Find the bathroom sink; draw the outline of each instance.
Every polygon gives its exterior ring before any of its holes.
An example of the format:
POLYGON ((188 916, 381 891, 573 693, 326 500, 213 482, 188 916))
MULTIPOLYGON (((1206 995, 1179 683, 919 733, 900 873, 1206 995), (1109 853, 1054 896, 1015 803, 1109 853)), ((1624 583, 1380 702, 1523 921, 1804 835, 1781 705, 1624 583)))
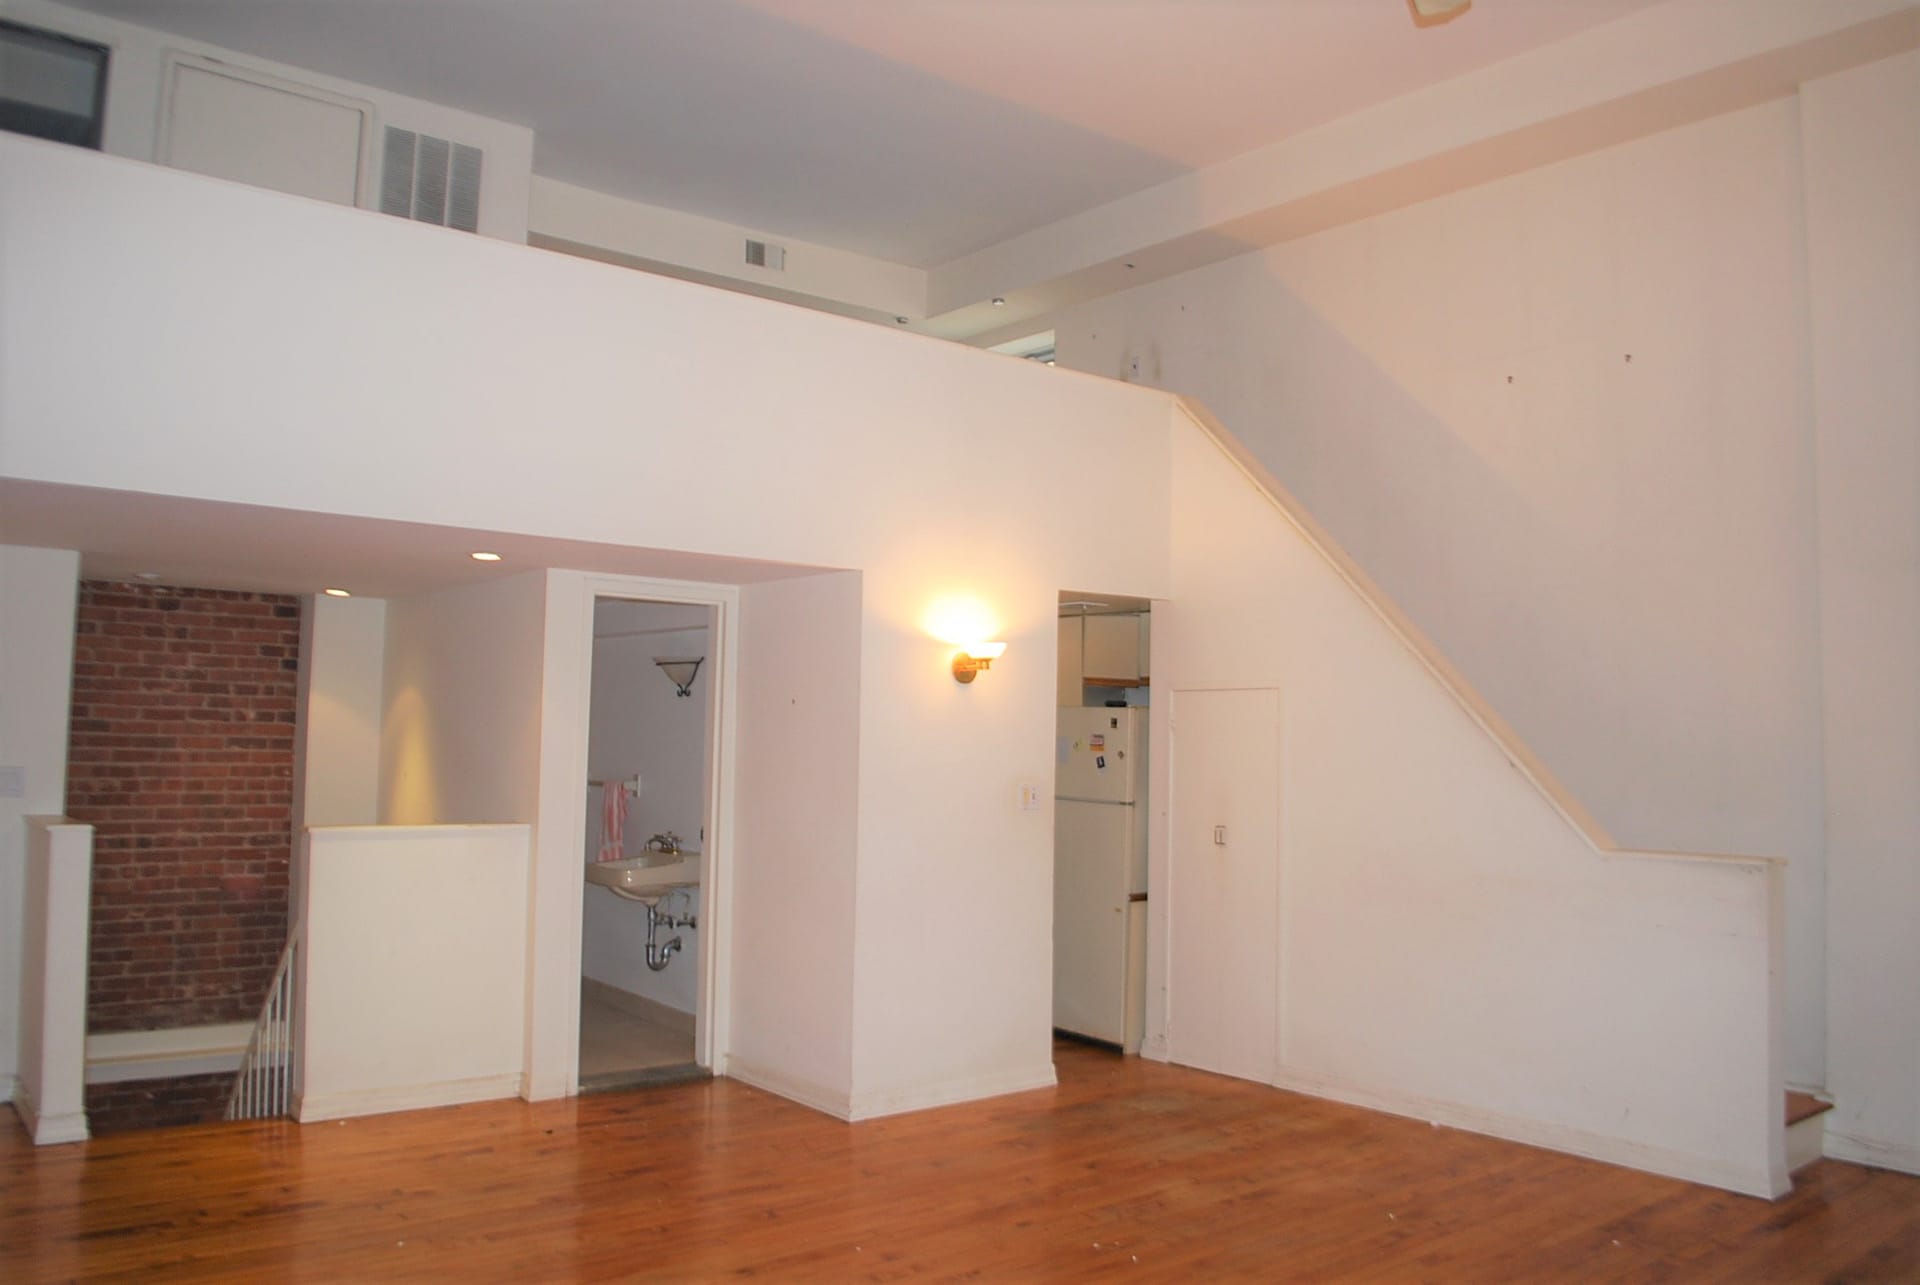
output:
POLYGON ((651 852, 620 861, 590 863, 585 870, 587 881, 607 888, 615 894, 631 900, 652 904, 673 891, 699 885, 701 854, 684 850, 676 853, 651 852))

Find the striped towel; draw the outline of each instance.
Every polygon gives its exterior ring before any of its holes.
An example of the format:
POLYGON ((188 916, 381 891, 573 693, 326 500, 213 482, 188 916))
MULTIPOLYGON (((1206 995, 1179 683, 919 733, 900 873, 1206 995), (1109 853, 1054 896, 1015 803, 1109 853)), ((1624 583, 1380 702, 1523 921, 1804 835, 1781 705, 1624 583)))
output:
POLYGON ((627 795, 624 782, 610 781, 603 786, 602 812, 602 835, 597 860, 603 862, 624 859, 624 831, 628 810, 627 795))

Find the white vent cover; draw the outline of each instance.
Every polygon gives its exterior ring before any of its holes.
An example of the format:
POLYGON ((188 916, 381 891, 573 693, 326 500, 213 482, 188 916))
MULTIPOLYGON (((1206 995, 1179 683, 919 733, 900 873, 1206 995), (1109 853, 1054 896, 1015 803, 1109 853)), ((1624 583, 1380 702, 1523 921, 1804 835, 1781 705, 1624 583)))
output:
POLYGON ((784 246, 757 240, 750 239, 745 242, 745 261, 748 265, 766 268, 776 271, 784 271, 786 252, 784 246))
POLYGON ((390 126, 386 127, 379 209, 385 213, 471 232, 477 231, 482 155, 478 148, 390 126))

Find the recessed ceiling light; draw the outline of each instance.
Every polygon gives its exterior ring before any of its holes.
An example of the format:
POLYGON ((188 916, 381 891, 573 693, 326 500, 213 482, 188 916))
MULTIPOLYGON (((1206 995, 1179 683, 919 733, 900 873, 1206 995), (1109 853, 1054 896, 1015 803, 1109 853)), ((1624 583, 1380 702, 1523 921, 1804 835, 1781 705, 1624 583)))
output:
POLYGON ((1135 269, 1136 265, 1131 262, 1126 262, 1124 265, 1125 269, 1130 270, 1135 269))
POLYGON ((475 551, 469 555, 473 560, 483 562, 500 562, 503 556, 495 552, 485 551, 475 551))
POLYGON ((333 587, 323 589, 323 593, 327 596, 338 598, 348 598, 352 596, 350 591, 343 588, 333 587))
POLYGON ((1007 304, 1005 298, 996 296, 991 301, 993 307, 1003 307, 1007 304))
POLYGON ((900 315, 895 318, 897 324, 902 325, 908 324, 909 320, 908 316, 900 315))

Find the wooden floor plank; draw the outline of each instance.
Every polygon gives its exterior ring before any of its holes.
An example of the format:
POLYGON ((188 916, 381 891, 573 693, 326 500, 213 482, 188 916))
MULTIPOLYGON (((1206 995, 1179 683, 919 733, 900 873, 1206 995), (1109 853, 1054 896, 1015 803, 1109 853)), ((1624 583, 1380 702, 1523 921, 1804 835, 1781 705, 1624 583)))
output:
POLYGON ((155 1131, 36 1151, 16 1127, 0 1135, 0 1280, 61 1280, 706 1279, 743 1274, 778 1280, 1081 1280, 1125 1271, 1145 1279, 1484 1280, 1913 1280, 1920 1277, 1920 1179, 1825 1160, 1800 1173, 1793 1196, 1771 1203, 1066 1043, 1056 1048, 1059 1088, 850 1126, 726 1079, 540 1104, 508 1102, 305 1126, 275 1122, 155 1131))

